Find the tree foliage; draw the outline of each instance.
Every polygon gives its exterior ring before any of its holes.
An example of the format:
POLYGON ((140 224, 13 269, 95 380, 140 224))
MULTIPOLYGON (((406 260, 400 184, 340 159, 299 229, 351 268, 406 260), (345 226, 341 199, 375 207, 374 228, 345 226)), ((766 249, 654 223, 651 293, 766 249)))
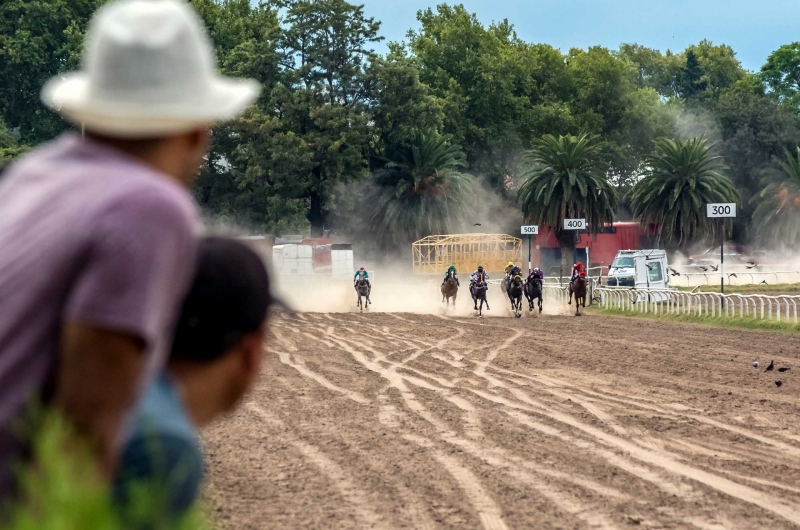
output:
MULTIPOLYGON (((777 156, 800 145, 800 44, 792 42, 775 51, 758 74, 744 71, 731 46, 703 40, 683 50, 658 50, 627 42, 614 51, 599 46, 563 52, 547 44, 521 40, 509 19, 486 25, 462 5, 442 5, 417 12, 418 26, 404 42, 390 43, 383 55, 371 51, 381 39, 379 22, 367 16, 361 6, 342 0, 190 0, 202 17, 215 44, 220 69, 226 74, 256 78, 264 87, 260 99, 241 119, 214 127, 212 149, 193 190, 208 215, 260 232, 320 234, 325 227, 342 233, 352 229, 358 194, 348 191, 375 181, 374 172, 384 167, 380 157, 396 152, 422 133, 437 134, 460 146, 469 165, 458 172, 474 176, 476 193, 497 193, 503 201, 512 199, 531 172, 525 152, 541 146, 542 136, 591 136, 601 143, 609 184, 621 192, 641 179, 658 138, 712 137, 744 202, 732 236, 742 242, 756 233, 750 220, 763 185, 759 178, 777 156)), ((6 0, 0 7, 0 160, 9 160, 64 131, 68 125, 41 105, 38 92, 45 79, 79 65, 83 35, 89 16, 104 0, 6 0)))
POLYGON ((545 135, 542 139, 535 141, 526 158, 528 167, 523 176, 523 182, 517 195, 526 221, 554 228, 562 249, 562 269, 572 265, 572 252, 575 247, 574 231, 564 230, 562 220, 572 218, 585 218, 591 234, 597 234, 604 225, 613 221, 617 208, 617 194, 607 178, 608 165, 603 154, 603 145, 594 137, 584 134, 576 136, 571 135, 561 136, 545 135))
POLYGON ((800 244, 800 147, 794 154, 787 150, 783 159, 776 158, 774 167, 767 172, 768 185, 755 196, 752 200, 757 206, 752 216, 757 228, 757 236, 775 247, 797 249, 800 244))
POLYGON ((782 103, 796 111, 800 109, 800 42, 795 42, 780 47, 771 53, 761 71, 762 78, 773 95, 782 103))
POLYGON ((631 204, 634 216, 644 224, 654 223, 659 227, 662 238, 682 245, 718 232, 715 223, 706 216, 705 205, 709 203, 739 202, 739 195, 730 179, 722 174, 725 169, 720 156, 712 154, 711 148, 705 138, 694 138, 686 141, 662 139, 657 142, 655 152, 645 157, 644 176, 631 190, 631 204))
POLYGON ((468 226, 469 218, 475 199, 472 177, 463 172, 467 165, 465 154, 459 145, 451 144, 441 135, 429 131, 415 134, 408 143, 396 147, 385 160, 385 165, 374 173, 373 182, 375 189, 364 201, 368 226, 376 244, 384 248, 400 248, 429 235, 461 232, 468 226))

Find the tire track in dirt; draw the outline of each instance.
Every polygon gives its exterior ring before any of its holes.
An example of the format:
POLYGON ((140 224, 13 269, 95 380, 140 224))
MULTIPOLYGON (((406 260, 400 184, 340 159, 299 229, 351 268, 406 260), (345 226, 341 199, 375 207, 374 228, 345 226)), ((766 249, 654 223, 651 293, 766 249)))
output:
POLYGON ((292 358, 288 353, 275 351, 282 363, 293 368, 306 377, 313 380, 322 386, 332 391, 342 395, 360 404, 370 404, 369 400, 360 394, 354 391, 342 388, 332 383, 322 376, 312 371, 306 367, 303 359, 298 355, 294 356, 294 362, 292 362, 292 358))
MULTIPOLYGON (((601 392, 589 390, 569 382, 549 376, 541 376, 537 378, 528 378, 532 381, 543 384, 546 391, 554 395, 569 396, 573 401, 582 404, 588 411, 587 402, 579 398, 581 394, 591 396, 605 403, 608 407, 612 408, 614 403, 620 403, 661 414, 668 417, 691 420, 742 436, 746 437, 781 450, 783 456, 788 455, 800 458, 800 448, 778 440, 756 433, 749 429, 721 422, 717 420, 696 414, 686 413, 682 409, 692 410, 685 407, 669 408, 657 406, 646 402, 644 398, 631 396, 627 398, 616 396, 610 396, 601 392), (553 388, 564 388, 568 393, 562 392, 553 388)), ((761 454, 765 460, 775 462, 775 455, 750 448, 748 456, 752 457, 761 454)), ((646 445, 654 446, 663 445, 664 441, 649 438, 638 440, 646 445)), ((611 417, 605 418, 600 417, 613 429, 619 432, 620 427, 611 417)), ((513 374, 519 377, 526 377, 522 374, 513 374)), ((732 447, 729 451, 736 451, 732 447)))
MULTIPOLYGON (((647 386, 613 386, 617 381, 600 377, 587 389, 592 365, 582 366, 567 380, 562 367, 540 370, 541 363, 518 363, 521 353, 533 349, 532 355, 557 354, 561 360, 574 358, 582 345, 592 344, 592 352, 603 352, 607 344, 627 344, 620 339, 604 341, 602 334, 617 330, 592 316, 587 321, 589 332, 577 340, 537 328, 535 340, 523 321, 477 322, 448 317, 436 324, 433 316, 372 314, 367 318, 310 314, 276 321, 275 361, 291 368, 305 381, 347 398, 340 403, 356 402, 394 437, 413 442, 445 470, 462 489, 484 528, 507 528, 505 499, 496 486, 503 483, 524 485, 579 528, 615 528, 640 519, 645 526, 668 524, 706 529, 763 527, 770 516, 779 527, 800 526, 800 512, 793 503, 800 490, 762 473, 764 466, 779 465, 794 478, 792 466, 800 466, 800 447, 792 444, 799 434, 787 429, 784 417, 765 417, 762 423, 747 414, 721 414, 718 407, 710 410, 699 397, 678 404, 679 392, 691 387, 678 376, 643 375, 642 381, 665 380, 664 391, 635 395, 647 386), (568 460, 554 469, 547 458, 541 462, 517 454, 515 445, 496 435, 487 437, 492 422, 486 420, 499 413, 506 417, 504 435, 535 431, 537 439, 565 454, 573 452, 590 465, 570 472, 568 460), (655 518, 638 516, 634 504, 639 479, 682 501, 654 509, 655 518), (341 355, 378 376, 385 385, 350 388, 341 355), (593 476, 610 466, 636 478, 620 491, 593 476), (711 491, 722 494, 710 498, 721 510, 696 512, 711 491), (755 507, 757 524, 742 519, 742 505, 755 507), (310 344, 325 346, 325 357, 318 357, 310 344), (680 381, 683 387, 671 392, 669 381, 680 381), (714 459, 731 464, 716 469, 714 459), (659 421, 676 430, 659 430, 659 421), (735 516, 721 507, 734 506, 735 516), (537 354, 537 344, 547 346, 537 354)), ((671 356, 667 338, 657 336, 652 344, 635 340, 648 356, 671 356)), ((322 456, 334 464, 365 495, 364 485, 357 485, 352 474, 320 452, 318 446, 304 442, 319 451, 306 459, 322 456)), ((417 516, 405 515, 419 527, 434 528, 424 509, 417 516)), ((415 492, 398 488, 398 495, 409 507, 415 504, 415 492)), ((699 345, 710 340, 697 331, 699 345)), ((705 388, 727 388, 712 381, 705 388)), ((311 404, 306 392, 304 408, 311 404)), ((373 516, 386 517, 373 508, 373 516)))
MULTIPOLYGON (((398 389, 407 407, 435 427, 441 440, 465 450, 477 458, 489 461, 523 483, 529 486, 560 509, 582 521, 590 528, 612 528, 616 527, 601 512, 598 505, 588 507, 578 499, 569 496, 551 485, 547 485, 530 473, 523 472, 514 467, 520 467, 539 472, 547 476, 571 483, 612 498, 623 499, 628 498, 623 494, 587 480, 576 480, 562 473, 542 469, 516 457, 511 457, 499 448, 482 448, 471 442, 458 436, 420 404, 404 384, 398 386, 397 381, 390 380, 390 385, 398 389)), ((491 528, 498 524, 494 509, 486 509, 492 505, 483 501, 475 492, 476 480, 458 471, 456 477, 462 485, 466 483, 468 494, 477 510, 483 514, 481 519, 485 527, 491 528)), ((387 421, 387 426, 397 427, 398 410, 384 406, 378 418, 387 421)), ((467 424, 471 424, 470 415, 475 412, 473 407, 461 399, 453 401, 453 396, 443 396, 459 407, 465 414, 464 419, 467 424)), ((489 352, 487 358, 492 358, 518 338, 522 334, 516 333, 503 344, 489 352)), ((467 432, 474 439, 480 437, 479 427, 467 432)), ((444 461, 439 460, 453 473, 454 460, 444 461)), ((349 347, 344 346, 345 350, 352 353, 349 347)), ((348 340, 361 347, 356 341, 348 340)), ((419 441, 420 437, 414 436, 415 440, 419 441)), ((406 433, 403 437, 413 436, 406 433)))
POLYGON ((503 520, 501 510, 494 500, 487 494, 476 476, 467 468, 463 466, 454 458, 434 449, 433 444, 421 437, 410 434, 403 434, 403 438, 428 449, 433 458, 443 466, 453 477, 467 496, 471 504, 477 510, 482 527, 486 530, 509 530, 503 520))
POLYGON ((382 517, 377 514, 370 505, 368 493, 357 486, 354 479, 348 473, 316 447, 301 440, 290 436, 287 432, 285 424, 260 406, 251 402, 246 405, 249 410, 264 423, 276 429, 281 429, 292 445, 309 461, 317 467, 332 481, 343 498, 347 502, 354 508, 357 516, 367 527, 376 529, 389 528, 384 522, 382 517))
MULTIPOLYGON (((615 435, 610 434, 598 428, 587 425, 564 413, 551 412, 541 413, 549 418, 580 430, 609 445, 621 450, 636 459, 669 472, 703 484, 744 502, 756 505, 781 517, 796 525, 800 525, 800 510, 794 506, 775 499, 760 491, 684 463, 674 456, 670 454, 642 447, 632 442, 615 435)), ((538 406, 536 402, 531 400, 530 404, 538 406)))

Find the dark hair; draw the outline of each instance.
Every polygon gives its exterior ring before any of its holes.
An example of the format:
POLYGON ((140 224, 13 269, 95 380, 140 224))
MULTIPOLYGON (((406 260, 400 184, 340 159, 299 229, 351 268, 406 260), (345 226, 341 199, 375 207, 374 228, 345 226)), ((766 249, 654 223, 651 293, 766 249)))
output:
POLYGON ((203 362, 213 361, 223 356, 245 336, 255 331, 263 324, 272 301, 267 271, 260 257, 243 243, 232 239, 219 237, 209 237, 201 240, 198 251, 197 267, 193 283, 181 309, 170 358, 203 362))

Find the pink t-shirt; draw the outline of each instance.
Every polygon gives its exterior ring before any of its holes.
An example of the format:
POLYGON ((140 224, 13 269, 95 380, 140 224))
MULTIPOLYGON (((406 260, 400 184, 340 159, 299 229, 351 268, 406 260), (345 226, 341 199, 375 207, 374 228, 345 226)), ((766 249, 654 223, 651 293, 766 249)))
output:
POLYGON ((21 454, 22 447, 10 428, 31 400, 46 401, 53 382, 59 349, 59 334, 65 320, 75 320, 105 328, 127 332, 143 338, 147 344, 148 378, 163 364, 172 326, 194 270, 198 217, 196 207, 188 191, 173 180, 120 151, 68 134, 10 166, 0 181, 0 499, 10 491, 9 463, 21 454))

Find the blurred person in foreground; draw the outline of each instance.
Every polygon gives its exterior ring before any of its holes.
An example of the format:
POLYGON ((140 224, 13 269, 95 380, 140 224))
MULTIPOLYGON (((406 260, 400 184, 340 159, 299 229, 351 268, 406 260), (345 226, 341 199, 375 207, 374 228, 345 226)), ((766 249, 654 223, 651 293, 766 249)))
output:
POLYGON ((113 496, 122 509, 134 507, 137 494, 146 496, 149 513, 144 514, 145 521, 129 521, 128 525, 149 527, 156 523, 169 523, 184 514, 195 502, 202 475, 202 460, 196 431, 220 415, 233 409, 258 374, 263 354, 267 311, 271 303, 268 275, 260 257, 243 243, 230 239, 211 237, 201 240, 198 251, 197 272, 180 314, 174 341, 165 370, 149 385, 135 411, 116 473, 113 496))
POLYGON ((215 72, 212 46, 197 14, 186 4, 177 0, 124 0, 108 4, 97 12, 88 27, 82 70, 51 79, 42 89, 43 102, 78 127, 85 126, 86 139, 70 132, 8 167, 0 184, 0 315, 0 505, 14 495, 13 462, 24 462, 35 425, 20 428, 32 405, 55 406, 72 424, 79 436, 88 440, 105 478, 111 480, 116 465, 122 421, 136 401, 143 386, 162 368, 177 315, 194 272, 198 225, 196 206, 187 188, 207 150, 211 123, 235 117, 257 97, 257 83, 219 77, 215 72))

